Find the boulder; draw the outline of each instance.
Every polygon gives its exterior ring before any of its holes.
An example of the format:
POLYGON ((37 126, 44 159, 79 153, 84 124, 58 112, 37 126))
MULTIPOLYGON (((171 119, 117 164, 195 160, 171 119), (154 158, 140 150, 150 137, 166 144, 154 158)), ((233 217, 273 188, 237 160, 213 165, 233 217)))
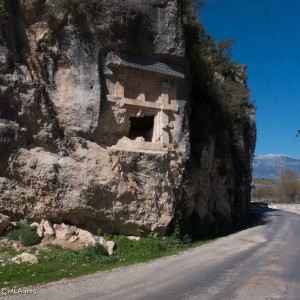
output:
POLYGON ((0 246, 7 246, 12 244, 12 241, 11 241, 6 238, 2 238, 4 239, 0 239, 0 246))
POLYGON ((114 241, 106 241, 105 246, 105 247, 107 250, 109 255, 111 256, 113 254, 113 250, 115 246, 115 245, 114 241))
POLYGON ((130 240, 136 240, 136 241, 140 240, 140 237, 134 236, 128 236, 126 237, 130 240))
POLYGON ((44 229, 43 225, 40 224, 36 222, 35 222, 31 224, 30 223, 30 227, 36 227, 37 231, 37 234, 40 235, 38 236, 42 238, 44 235, 44 229))
POLYGON ((101 235, 98 240, 100 244, 100 245, 104 246, 105 244, 105 240, 101 235))
POLYGON ((107 251, 109 255, 112 255, 113 254, 113 250, 115 246, 115 243, 112 241, 107 241, 103 238, 105 237, 100 236, 98 239, 99 244, 104 247, 107 251))
POLYGON ((12 257, 12 262, 19 264, 23 262, 27 262, 33 264, 37 264, 38 262, 38 260, 36 256, 32 254, 24 252, 24 253, 21 254, 13 258, 12 257))
POLYGON ((55 235, 55 233, 50 222, 47 220, 43 220, 41 223, 42 227, 43 225, 44 232, 44 236, 47 237, 54 237, 55 235))
POLYGON ((78 237, 79 241, 83 244, 87 246, 90 245, 95 245, 97 241, 96 237, 89 232, 85 230, 81 229, 79 229, 77 237, 78 237))
POLYGON ((44 235, 44 227, 42 225, 38 225, 37 230, 37 234, 40 236, 38 237, 43 237, 44 235))
POLYGON ((65 241, 69 240, 72 236, 76 234, 76 230, 71 226, 68 226, 64 224, 63 224, 55 230, 55 234, 58 239, 65 241))
POLYGON ((2 214, 0 214, 0 235, 2 235, 5 230, 10 223, 10 217, 2 214))

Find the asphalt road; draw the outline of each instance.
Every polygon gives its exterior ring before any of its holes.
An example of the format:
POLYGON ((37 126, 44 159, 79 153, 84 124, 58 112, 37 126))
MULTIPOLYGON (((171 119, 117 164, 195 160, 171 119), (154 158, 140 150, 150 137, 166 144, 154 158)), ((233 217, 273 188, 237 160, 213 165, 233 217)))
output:
POLYGON ((281 211, 265 209, 264 217, 265 221, 264 225, 257 226, 217 240, 211 243, 183 253, 146 264, 141 264, 125 268, 68 281, 51 284, 37 288, 37 296, 7 297, 6 299, 64 300, 71 299, 85 300, 98 299, 127 300, 141 299, 154 300, 173 299, 216 299, 220 300, 245 299, 257 300, 262 299, 300 299, 300 215, 281 211))

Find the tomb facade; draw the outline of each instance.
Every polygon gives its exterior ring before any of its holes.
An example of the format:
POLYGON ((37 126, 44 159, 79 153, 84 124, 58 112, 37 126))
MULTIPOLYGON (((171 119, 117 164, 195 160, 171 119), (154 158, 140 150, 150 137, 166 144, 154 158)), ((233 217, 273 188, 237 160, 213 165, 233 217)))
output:
POLYGON ((108 104, 114 113, 117 127, 118 142, 112 147, 117 148, 134 148, 143 151, 163 151, 167 150, 169 146, 178 144, 178 134, 181 125, 180 118, 180 110, 184 109, 185 103, 183 88, 185 76, 183 67, 167 64, 152 60, 121 54, 109 53, 106 59, 106 73, 107 99, 108 104))

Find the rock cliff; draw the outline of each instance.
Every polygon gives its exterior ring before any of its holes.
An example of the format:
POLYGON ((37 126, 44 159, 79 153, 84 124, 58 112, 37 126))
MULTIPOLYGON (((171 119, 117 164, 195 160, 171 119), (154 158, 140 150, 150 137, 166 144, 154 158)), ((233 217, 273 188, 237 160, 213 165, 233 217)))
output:
MULTIPOLYGON (((237 127, 236 134, 242 144, 237 148, 227 117, 218 120, 214 126, 210 126, 218 116, 220 108, 199 93, 195 101, 192 57, 189 48, 193 44, 188 39, 188 27, 192 19, 177 0, 126 0, 91 0, 87 1, 67 0, 1 0, 0 29, 0 212, 16 220, 23 218, 33 221, 47 219, 53 222, 63 222, 94 231, 101 226, 103 232, 117 232, 132 235, 165 234, 179 207, 184 203, 186 220, 196 216, 204 225, 221 220, 229 222, 246 214, 249 199, 250 169, 255 141, 253 131, 255 127, 250 109, 244 111, 232 121, 237 127), (238 162, 247 167, 238 170, 238 162)), ((238 84, 246 88, 244 80, 238 84)), ((203 68, 197 63, 194 68, 203 68)))

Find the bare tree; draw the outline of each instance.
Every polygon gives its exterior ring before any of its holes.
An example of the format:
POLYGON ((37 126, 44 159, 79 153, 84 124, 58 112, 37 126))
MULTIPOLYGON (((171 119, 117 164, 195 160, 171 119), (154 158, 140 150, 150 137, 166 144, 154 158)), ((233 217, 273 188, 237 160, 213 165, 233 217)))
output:
POLYGON ((252 193, 252 197, 258 201, 274 201, 276 197, 276 186, 273 184, 257 184, 255 188, 252 193))
POLYGON ((300 191, 300 183, 298 178, 297 173, 296 173, 292 171, 286 171, 282 172, 278 181, 278 189, 280 194, 285 198, 294 203, 299 195, 300 191))

